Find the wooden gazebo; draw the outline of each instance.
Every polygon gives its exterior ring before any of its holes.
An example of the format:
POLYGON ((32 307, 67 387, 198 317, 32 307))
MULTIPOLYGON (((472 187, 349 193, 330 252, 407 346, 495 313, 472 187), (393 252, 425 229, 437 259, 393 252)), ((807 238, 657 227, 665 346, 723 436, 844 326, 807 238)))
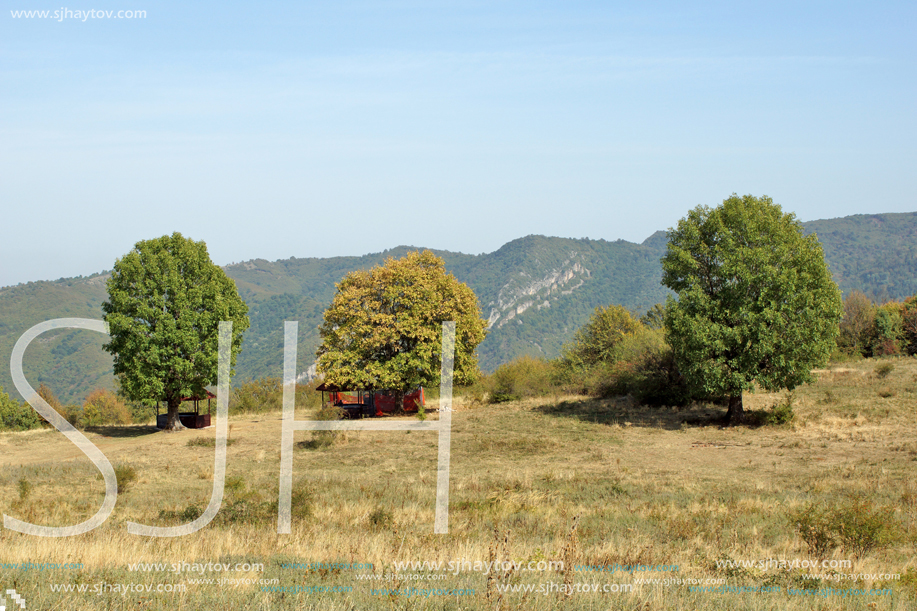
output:
MULTIPOLYGON (((180 411, 178 415, 180 423, 187 428, 205 428, 211 426, 212 401, 217 396, 205 389, 205 396, 195 396, 182 398, 182 403, 192 402, 193 406, 193 411, 180 411), (200 411, 202 401, 207 400, 207 413, 202 414, 200 411)), ((159 405, 157 401, 157 428, 164 429, 167 425, 168 414, 166 409, 166 413, 160 414, 159 405)))

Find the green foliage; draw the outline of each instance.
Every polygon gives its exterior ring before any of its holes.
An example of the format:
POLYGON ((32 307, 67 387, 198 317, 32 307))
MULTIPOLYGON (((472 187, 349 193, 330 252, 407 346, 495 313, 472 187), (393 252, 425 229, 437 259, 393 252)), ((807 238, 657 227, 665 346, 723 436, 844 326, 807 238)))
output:
POLYGON ((597 369, 593 372, 589 386, 590 393, 605 397, 624 395, 630 395, 640 403, 648 405, 658 405, 680 406, 688 404, 692 398, 687 386, 677 367, 672 350, 665 341, 662 330, 641 327, 632 335, 624 339, 615 350, 613 362, 597 369))
POLYGON ((878 307, 862 293, 853 292, 844 299, 844 315, 841 322, 838 347, 843 353, 866 357, 877 356, 891 356, 903 354, 917 354, 917 297, 910 297, 902 302, 890 301, 878 307))
POLYGON ((32 407, 26 403, 21 403, 13 399, 0 386, 0 430, 21 431, 42 427, 44 420, 32 407))
POLYGON ((903 341, 908 355, 917 355, 917 294, 906 299, 902 305, 901 311, 902 319, 903 341))
POLYGON ((844 298, 843 305, 843 313, 840 323, 837 344, 842 351, 848 354, 858 354, 864 356, 871 356, 872 342, 875 335, 875 325, 876 307, 866 295, 859 291, 853 291, 844 298))
POLYGON ((874 371, 878 378, 883 379, 889 375, 894 369, 894 364, 887 362, 878 364, 874 371))
POLYGON ((471 384, 479 373, 474 348, 484 339, 486 323, 481 317, 476 297, 470 289, 446 272, 443 261, 429 251, 410 253, 402 259, 389 259, 384 266, 348 274, 338 285, 338 291, 325 315, 320 331, 322 343, 317 352, 318 369, 328 383, 350 389, 388 389, 398 392, 407 392, 420 386, 435 386, 439 384, 442 321, 456 322, 454 384, 471 384))
MULTIPOLYGON (((794 396, 793 392, 788 392, 783 400, 774 405, 768 410, 757 410, 746 412, 746 423, 755 426, 779 426, 788 424, 795 420, 796 415, 792 407, 794 396)), ((832 394, 828 391, 822 403, 832 403, 836 401, 832 394)))
POLYGON ((260 413, 282 410, 282 381, 278 378, 264 378, 262 379, 249 381, 232 390, 229 402, 229 410, 231 414, 260 413))
POLYGON ((18 495, 21 501, 26 501, 30 495, 33 488, 32 483, 28 479, 24 478, 20 478, 17 482, 18 495))
MULTIPOLYGON (((230 414, 257 413, 263 413, 282 410, 283 400, 283 394, 282 381, 278 378, 264 378, 246 382, 231 391, 229 403, 230 414)), ((297 384, 295 402, 296 408, 313 408, 320 407, 321 396, 314 388, 321 382, 319 380, 309 384, 297 384)))
POLYGON ((529 356, 521 356, 508 363, 500 366, 494 373, 487 377, 485 384, 491 403, 500 403, 533 397, 550 395, 557 392, 555 365, 545 360, 529 356))
POLYGON ((391 528, 394 523, 394 516, 391 510, 381 507, 372 511, 369 515, 367 519, 370 528, 374 530, 381 530, 391 528))
MULTIPOLYGON (((26 283, 10 287, 0 288, 0 354, 5 355, 6 363, 0 370, 0 385, 8 389, 13 388, 9 365, 9 356, 15 343, 25 331, 34 325, 54 318, 69 317, 100 319, 102 315, 101 304, 105 296, 104 281, 101 274, 85 277, 26 283)), ((91 388, 111 386, 111 358, 102 348, 105 338, 102 334, 88 330, 60 329, 42 334, 39 339, 31 343, 23 363, 23 370, 27 380, 36 385, 43 381, 52 382, 60 399, 67 403, 81 402, 91 388)))
POLYGON ((39 387, 37 394, 52 408, 59 413, 64 410, 63 406, 49 386, 42 382, 39 387))
POLYGON ((892 356, 902 354, 904 345, 904 321, 901 311, 903 304, 896 302, 889 302, 879 307, 876 312, 874 325, 875 333, 872 349, 873 356, 892 356))
POLYGON ((590 321, 577 331, 571 344, 564 348, 563 360, 571 370, 582 371, 603 363, 616 361, 615 349, 623 340, 637 331, 640 324, 625 307, 617 305, 596 308, 590 321))
MULTIPOLYGON (((187 441, 186 446, 189 447, 199 447, 214 448, 216 444, 216 440, 212 437, 195 437, 187 441)), ((227 447, 235 443, 235 439, 226 438, 226 443, 227 447)))
POLYGON ((137 477, 136 469, 132 466, 128 464, 119 464, 114 467, 119 492, 126 492, 131 485, 136 481, 137 477))
POLYGON ((180 427, 177 415, 182 397, 204 394, 204 387, 216 383, 218 354, 218 326, 220 321, 233 321, 231 353, 232 367, 241 348, 242 335, 249 325, 246 305, 239 296, 233 281, 211 261, 204 243, 184 238, 178 232, 169 236, 138 242, 132 251, 117 261, 107 284, 110 299, 103 304, 104 318, 109 325, 111 340, 104 348, 114 356, 114 373, 120 376, 122 392, 131 399, 149 404, 159 401, 167 402, 171 427, 180 427))
MULTIPOLYGON (((524 353, 554 359, 598 306, 616 302, 634 311, 644 311, 666 298, 668 290, 659 283, 662 273, 659 261, 666 248, 665 232, 658 232, 642 243, 529 236, 511 241, 495 252, 479 255, 435 251, 451 273, 474 290, 487 317, 501 314, 477 349, 480 367, 488 372, 524 353), (508 321, 508 314, 531 302, 531 306, 508 321)), ((225 267, 250 309, 251 327, 245 334, 245 345, 236 362, 237 381, 276 376, 283 366, 283 320, 300 320, 299 372, 306 370, 320 341, 317 328, 335 293, 335 281, 349 272, 382 264, 387 256, 403 257, 410 249, 402 247, 359 257, 291 258, 271 262, 260 259, 225 267)), ((917 242, 913 238, 917 222, 917 213, 862 215, 803 223, 805 233, 817 233, 832 274, 845 294, 858 289, 876 300, 900 299, 917 293, 917 242)), ((31 345, 23 367, 28 380, 51 381, 62 403, 81 403, 92 389, 112 387, 112 357, 101 348, 106 338, 89 330, 62 330, 47 333, 31 345)), ((101 318, 106 274, 92 276, 28 283, 0 289, 0 353, 9 354, 16 339, 32 325, 57 317, 101 318)), ((12 389, 9 369, 0 367, 0 385, 12 389)), ((147 421, 151 413, 130 407, 136 421, 147 421)), ((910 354, 917 353, 917 327, 907 348, 910 354)))
POLYGON ((777 425, 782 425, 791 423, 796 417, 795 413, 792 407, 792 393, 788 393, 785 400, 775 405, 768 419, 768 424, 777 425))
POLYGON ((806 544, 809 552, 819 557, 825 557, 831 550, 839 547, 852 554, 857 558, 861 558, 874 549, 879 549, 887 545, 893 540, 895 532, 894 511, 888 507, 877 507, 864 496, 854 496, 837 507, 818 506, 813 503, 790 515, 790 519, 798 533, 806 544))
MULTIPOLYGON (((312 439, 298 444, 298 447, 315 450, 320 449, 327 449, 337 441, 343 438, 342 431, 330 430, 314 430, 312 433, 312 439)), ((314 419, 324 421, 340 420, 346 418, 346 411, 339 407, 330 404, 326 404, 317 412, 314 419)))
POLYGON ((663 259, 663 283, 678 294, 678 300, 670 298, 666 307, 666 334, 679 368, 695 393, 730 398, 730 421, 742 419, 741 393, 757 383, 767 390, 791 389, 811 379, 810 370, 826 362, 834 347, 842 308, 840 292, 829 273, 816 236, 804 236, 800 224, 793 214, 785 214, 769 197, 732 196, 715 209, 702 206, 693 210, 670 232, 668 250, 663 259))
POLYGON ((861 291, 880 302, 892 299, 899 299, 917 293, 917 242, 914 238, 917 221, 917 212, 866 215, 854 215, 841 218, 806 222, 804 226, 806 233, 817 233, 834 278, 845 294, 855 290, 861 291))
POLYGON ((646 327, 650 329, 664 329, 665 315, 665 303, 658 303, 651 308, 640 318, 640 322, 646 327))
POLYGON ((98 388, 89 395, 83 405, 82 412, 82 426, 117 425, 129 424, 132 420, 131 413, 125 404, 112 392, 98 388))

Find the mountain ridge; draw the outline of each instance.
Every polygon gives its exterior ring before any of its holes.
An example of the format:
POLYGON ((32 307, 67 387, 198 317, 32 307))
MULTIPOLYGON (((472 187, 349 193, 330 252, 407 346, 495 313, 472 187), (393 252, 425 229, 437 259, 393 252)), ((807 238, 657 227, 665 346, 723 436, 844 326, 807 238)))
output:
MULTIPOLYGON (((478 349, 480 363, 486 371, 521 354, 555 357, 577 328, 586 322, 596 306, 617 303, 641 313, 670 294, 660 283, 662 272, 659 260, 666 250, 666 232, 656 231, 640 243, 527 235, 510 241, 492 253, 468 254, 427 248, 442 258, 448 271, 475 290, 484 317, 490 324, 488 336, 478 349)), ((352 270, 369 268, 423 247, 401 245, 381 252, 357 256, 321 258, 255 259, 223 266, 250 307, 251 328, 247 331, 235 381, 281 375, 284 320, 300 320, 299 372, 307 371, 319 341, 317 327, 341 277, 352 270)), ((801 223, 806 233, 817 233, 833 276, 845 293, 858 289, 879 299, 900 298, 917 293, 917 212, 859 215, 801 223)), ((7 363, 14 341, 31 326, 48 319, 63 317, 102 318, 101 303, 107 296, 105 284, 109 271, 88 276, 27 283, 0 288, 0 355, 7 363)), ((47 383, 66 402, 79 400, 93 388, 112 385, 111 358, 100 349, 105 340, 101 334, 76 330, 62 330, 44 335, 29 346, 24 367, 31 384, 47 383)), ((8 367, 0 371, 0 386, 12 393, 8 367)))

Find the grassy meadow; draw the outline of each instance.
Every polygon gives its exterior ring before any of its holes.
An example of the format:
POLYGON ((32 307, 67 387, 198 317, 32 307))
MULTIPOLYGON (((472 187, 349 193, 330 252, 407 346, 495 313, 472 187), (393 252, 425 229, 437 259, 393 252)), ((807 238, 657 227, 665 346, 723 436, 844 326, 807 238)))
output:
MULTIPOLYGON (((793 419, 781 424, 763 424, 787 398, 785 394, 746 393, 750 425, 726 429, 719 422, 726 408, 703 404, 679 409, 642 407, 629 400, 560 396, 489 405, 458 397, 453 415, 449 535, 433 535, 438 437, 432 432, 346 432, 331 440, 295 433, 293 533, 275 533, 282 416, 276 411, 230 419, 226 494, 217 519, 199 532, 178 538, 150 538, 128 535, 125 522, 171 526, 195 518, 211 496, 214 429, 168 433, 140 425, 94 429, 87 434, 117 468, 121 483, 117 506, 106 524, 89 533, 69 538, 40 538, 0 529, 0 586, 22 594, 30 609, 317 609, 620 610, 850 609, 902 611, 917 608, 917 359, 900 357, 832 364, 792 396, 793 419), (564 561, 564 570, 402 571, 403 581, 367 581, 365 576, 391 574, 395 562, 462 560, 564 561), (264 571, 130 571, 136 562, 264 564, 264 571), (851 560, 849 568, 760 568, 726 564, 765 560, 851 560), (580 571, 577 565, 678 566, 670 572, 580 571), (374 588, 465 589, 473 595, 374 594, 374 588), (557 592, 564 584, 631 584, 629 592, 557 592), (119 592, 110 585, 129 584, 184 584, 182 592, 119 592), (16 563, 81 563, 80 569, 24 570, 7 566, 16 563), (287 568, 284 564, 369 563, 373 568, 287 568), (57 583, 88 584, 88 592, 52 592, 57 583), (267 591, 277 587, 323 586, 326 591, 267 591), (693 591, 690 585, 726 586, 734 591, 693 591), (901 577, 849 579, 850 574, 901 577), (533 584, 533 592, 501 590, 533 584), (639 584, 644 579, 669 579, 669 583, 639 584), (224 583, 191 583, 200 577, 224 583), (243 582, 277 579, 274 585, 243 582)), ((44 526, 79 523, 95 513, 105 493, 101 476, 79 450, 55 430, 0 433, 0 508, 4 514, 44 526)), ((311 418, 304 408, 296 418, 311 418)))

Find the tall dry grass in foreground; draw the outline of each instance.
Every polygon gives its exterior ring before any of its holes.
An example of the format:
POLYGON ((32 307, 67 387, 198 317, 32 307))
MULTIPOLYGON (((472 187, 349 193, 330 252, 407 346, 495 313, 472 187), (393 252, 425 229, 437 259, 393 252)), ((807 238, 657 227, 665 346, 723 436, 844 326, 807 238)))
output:
MULTIPOLYGON (((488 406, 458 402, 453 428, 449 535, 433 535, 437 445, 435 433, 348 432, 329 446, 308 443, 310 434, 297 432, 294 469, 296 500, 292 535, 275 534, 281 422, 278 411, 231 420, 226 497, 215 522, 196 534, 172 539, 135 537, 126 532, 125 521, 162 525, 178 524, 195 516, 209 499, 213 465, 212 430, 166 434, 147 427, 112 427, 89 434, 117 468, 124 482, 114 514, 103 526, 84 536, 51 540, 0 530, 0 562, 81 562, 83 570, 36 571, 0 570, 0 586, 17 588, 32 609, 440 609, 873 609, 906 610, 917 606, 917 429, 917 359, 899 359, 841 364, 818 373, 818 383, 797 389, 792 404, 795 417, 786 424, 727 428, 716 424, 724 409, 702 404, 681 410, 644 408, 626 399, 607 400, 567 397, 488 406), (370 591, 388 583, 357 580, 356 573, 385 574, 396 561, 447 561, 460 559, 565 560, 565 571, 500 571, 491 575, 469 572, 407 583, 415 587, 474 588, 474 596, 377 596, 370 591), (572 565, 679 565, 678 573, 637 574, 637 578, 723 579, 728 586, 781 587, 781 593, 697 593, 685 585, 638 585, 628 594, 527 594, 498 591, 507 584, 633 583, 634 575, 574 571, 572 565), (281 585, 352 586, 350 593, 264 593, 259 585, 192 585, 187 574, 128 571, 135 562, 261 562, 265 573, 205 574, 203 578, 277 578, 281 585), (900 581, 813 581, 805 577, 831 570, 725 568, 723 561, 816 558, 853 561, 842 573, 900 573, 900 581), (187 583, 187 592, 174 594, 57 594, 48 585, 56 583, 187 583), (892 596, 804 596, 787 594, 789 588, 892 588, 892 596), (284 569, 284 562, 372 562, 374 571, 284 569)), ((60 525, 80 522, 96 512, 104 493, 101 478, 79 451, 56 431, 0 434, 0 503, 3 513, 39 524, 60 525)), ((765 422, 786 396, 753 392, 745 397, 754 421, 765 422)))

